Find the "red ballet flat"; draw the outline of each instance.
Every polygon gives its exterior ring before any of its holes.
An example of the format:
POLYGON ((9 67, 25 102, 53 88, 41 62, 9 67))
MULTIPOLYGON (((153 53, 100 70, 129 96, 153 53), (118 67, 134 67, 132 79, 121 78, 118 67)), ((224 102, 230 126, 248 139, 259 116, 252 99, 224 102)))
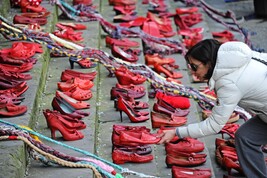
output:
POLYGON ((19 105, 19 106, 12 104, 0 104, 0 116, 9 117, 13 117, 21 115, 27 112, 27 106, 23 105, 19 105))
POLYGON ((67 70, 62 71, 61 76, 61 81, 66 81, 71 79, 75 77, 77 77, 84 80, 89 80, 93 81, 95 77, 97 74, 97 72, 96 71, 92 72, 85 73, 69 69, 65 69, 67 70))

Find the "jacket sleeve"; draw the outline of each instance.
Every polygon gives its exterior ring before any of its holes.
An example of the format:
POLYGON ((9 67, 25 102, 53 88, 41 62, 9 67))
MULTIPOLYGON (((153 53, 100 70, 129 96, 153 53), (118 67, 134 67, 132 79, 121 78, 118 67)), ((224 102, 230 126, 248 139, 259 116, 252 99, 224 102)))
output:
POLYGON ((198 138, 209 135, 215 134, 219 132, 224 126, 228 120, 238 103, 242 97, 242 94, 235 84, 230 81, 223 81, 224 85, 221 85, 221 87, 217 89, 217 102, 213 108, 212 110, 212 114, 205 120, 198 123, 189 124, 188 126, 184 127, 178 127, 176 130, 177 135, 181 137, 181 138, 186 137, 198 138))

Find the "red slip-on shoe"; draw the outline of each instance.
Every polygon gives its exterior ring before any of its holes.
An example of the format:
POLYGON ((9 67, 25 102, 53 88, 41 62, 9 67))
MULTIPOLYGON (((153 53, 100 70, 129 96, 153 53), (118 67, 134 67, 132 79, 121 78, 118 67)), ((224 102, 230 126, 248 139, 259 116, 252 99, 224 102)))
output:
POLYGON ((57 83, 59 90, 63 91, 67 91, 74 87, 74 86, 78 86, 80 88, 84 90, 88 90, 92 88, 94 85, 93 81, 80 79, 76 77, 77 78, 73 77, 75 78, 68 80, 65 82, 59 82, 57 83))
POLYGON ((115 164, 123 164, 127 162, 138 163, 144 163, 149 162, 153 160, 153 155, 149 154, 150 155, 140 155, 136 153, 132 153, 124 151, 118 149, 114 149, 112 153, 112 159, 115 164))
POLYGON ((211 169, 207 168, 187 168, 175 166, 172 166, 172 178, 211 178, 212 174, 211 173, 211 169))
POLYGON ((0 104, 0 116, 9 117, 13 117, 21 115, 27 112, 27 106, 23 105, 19 105, 19 106, 12 104, 0 104))
POLYGON ((79 111, 75 109, 70 105, 69 104, 64 102, 65 101, 60 98, 56 96, 55 96, 52 101, 52 105, 53 109, 58 111, 62 114, 67 115, 74 118, 80 119, 86 116, 89 116, 90 113, 86 112, 79 111))
POLYGON ((151 116, 152 128, 160 128, 161 126, 176 127, 186 124, 187 120, 187 118, 185 117, 178 117, 172 118, 164 114, 157 113, 155 112, 151 112, 151 116))
POLYGON ((40 25, 44 25, 47 24, 47 18, 42 17, 38 18, 31 18, 19 15, 16 14, 13 19, 13 23, 16 24, 32 24, 36 23, 40 25))
POLYGON ((156 144, 160 141, 161 138, 156 136, 156 134, 147 133, 141 132, 143 133, 131 133, 121 132, 120 137, 120 141, 123 142, 138 143, 139 145, 156 144))
POLYGON ((106 42, 106 46, 111 48, 112 46, 113 45, 121 47, 129 47, 136 48, 140 46, 138 42, 129 40, 130 39, 122 38, 124 39, 119 39, 111 38, 110 36, 106 36, 105 40, 106 42))
POLYGON ((92 98, 92 94, 91 90, 85 90, 81 89, 78 87, 74 87, 69 90, 63 93, 77 100, 81 101, 90 100, 88 99, 92 98))
POLYGON ((166 154, 173 155, 175 156, 176 154, 176 152, 193 153, 195 153, 203 151, 205 147, 203 142, 200 141, 196 139, 190 138, 186 138, 186 137, 182 139, 178 139, 177 141, 170 143, 170 142, 165 144, 165 148, 166 154))
POLYGON ((176 156, 167 155, 165 161, 168 168, 172 167, 173 165, 178 166, 196 166, 204 164, 206 161, 206 154, 189 153, 177 152, 176 156))
POLYGON ((92 72, 90 72, 86 73, 73 70, 69 69, 65 69, 67 70, 62 71, 61 76, 61 81, 66 81, 71 79, 77 77, 84 80, 89 80, 93 81, 95 77, 97 74, 97 72, 96 71, 92 72))
POLYGON ((85 109, 90 108, 90 104, 86 102, 82 101, 79 101, 65 94, 64 93, 57 90, 56 92, 56 96, 60 98, 65 101, 74 108, 78 110, 81 109, 85 109))

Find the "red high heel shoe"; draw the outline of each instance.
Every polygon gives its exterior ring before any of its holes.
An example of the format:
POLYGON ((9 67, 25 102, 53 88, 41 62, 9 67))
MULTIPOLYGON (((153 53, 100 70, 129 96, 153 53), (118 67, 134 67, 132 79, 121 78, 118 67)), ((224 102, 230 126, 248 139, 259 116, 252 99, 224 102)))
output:
POLYGON ((46 8, 42 7, 40 4, 36 5, 35 3, 35 5, 30 3, 28 0, 21 0, 20 4, 21 10, 23 13, 30 12, 36 12, 38 13, 43 12, 47 12, 46 8))
POLYGON ((143 91, 144 92, 139 92, 129 89, 122 88, 112 87, 111 92, 110 90, 111 100, 113 100, 119 97, 119 95, 120 95, 125 98, 128 97, 130 97, 136 99, 143 97, 146 93, 143 91))
POLYGON ((142 115, 138 112, 137 112, 121 97, 119 97, 118 100, 118 105, 117 105, 119 112, 120 110, 121 123, 122 121, 122 111, 127 115, 131 122, 143 122, 149 119, 149 117, 147 116, 142 115))
POLYGON ((93 81, 95 77, 97 74, 97 72, 96 71, 92 72, 86 73, 81 72, 69 69, 65 69, 67 70, 62 71, 61 76, 61 81, 66 81, 75 77, 77 77, 84 80, 89 80, 93 81))
POLYGON ((189 111, 190 110, 184 110, 186 111, 181 110, 177 110, 177 108, 174 112, 169 110, 164 107, 163 107, 156 103, 154 103, 153 107, 153 111, 154 111, 165 114, 172 118, 172 119, 176 118, 180 119, 178 118, 183 117, 187 115, 188 115, 189 111))
POLYGON ((125 102, 128 107, 129 105, 129 107, 134 115, 137 116, 145 116, 149 115, 149 112, 145 111, 143 111, 137 110, 132 107, 133 103, 132 105, 131 101, 127 101, 127 99, 124 99, 124 97, 120 95, 119 96, 116 100, 117 100, 116 103, 117 104, 116 108, 118 111, 118 106, 120 102, 125 102))
POLYGON ((70 57, 69 60, 70 66, 72 70, 74 67, 74 63, 76 63, 82 68, 92 68, 96 67, 97 64, 93 62, 88 59, 78 59, 75 57, 70 57))
POLYGON ((172 78, 176 79, 184 77, 183 76, 181 73, 177 72, 170 71, 165 68, 164 65, 155 64, 154 67, 155 72, 157 72, 159 74, 163 73, 166 77, 172 78))
POLYGON ((61 92, 57 90, 56 93, 56 97, 58 97, 62 99, 62 100, 66 102, 74 108, 78 110, 81 109, 85 109, 90 108, 90 104, 88 103, 83 101, 79 101, 71 97, 70 97, 62 92, 61 92))
POLYGON ((227 168, 228 175, 231 175, 231 171, 232 169, 236 170, 239 174, 244 175, 243 171, 238 162, 236 161, 232 161, 234 160, 227 158, 229 157, 224 157, 223 160, 226 170, 227 168))
MULTIPOLYGON (((176 108, 169 104, 169 103, 162 99, 158 99, 157 102, 158 105, 164 108, 173 113, 172 115, 174 114, 176 116, 187 116, 189 114, 190 110, 182 110, 178 108, 176 108)), ((156 108, 154 109, 158 109, 161 110, 161 108, 157 106, 155 106, 156 108)), ((165 111, 162 112, 166 113, 165 111)))
MULTIPOLYGON (((65 127, 66 126, 69 129, 74 129, 81 130, 86 128, 86 126, 84 122, 80 120, 74 118, 68 117, 70 116, 64 115, 62 114, 57 111, 52 111, 48 109, 44 110, 43 109, 43 113, 46 119, 46 120, 48 124, 48 120, 54 120, 52 119, 58 120, 63 123, 65 127)), ((48 126, 49 128, 49 125, 48 126)))
POLYGON ((61 134, 64 140, 70 141, 79 140, 83 138, 84 136, 83 134, 75 129, 69 129, 59 120, 55 117, 48 117, 47 119, 47 123, 51 131, 51 138, 55 139, 56 138, 55 133, 58 130, 61 134))
MULTIPOLYGON (((131 107, 136 110, 147 109, 149 108, 149 104, 147 102, 137 101, 132 97, 125 96, 119 95, 124 98, 124 100, 128 102, 131 107)), ((116 109, 117 110, 118 110, 117 105, 118 105, 117 102, 118 104, 118 99, 114 99, 114 106, 116 109)))
POLYGON ((138 56, 129 54, 122 50, 120 47, 113 45, 111 49, 111 52, 113 56, 121 59, 125 61, 131 62, 135 62, 139 60, 138 56))
POLYGON ((125 67, 123 67, 123 66, 115 70, 115 75, 119 83, 119 84, 124 85, 128 85, 132 84, 137 85, 144 83, 146 80, 147 79, 143 76, 142 75, 131 72, 130 70, 125 67))

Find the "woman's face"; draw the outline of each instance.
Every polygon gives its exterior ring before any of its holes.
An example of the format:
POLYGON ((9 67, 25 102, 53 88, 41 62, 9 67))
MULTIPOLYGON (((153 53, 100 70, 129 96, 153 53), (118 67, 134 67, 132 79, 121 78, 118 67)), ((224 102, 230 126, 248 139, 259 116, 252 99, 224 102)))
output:
POLYGON ((209 69, 208 65, 206 63, 206 65, 194 58, 190 57, 188 59, 188 66, 191 71, 192 75, 196 76, 198 80, 203 81, 207 80, 204 78, 207 73, 209 69))

